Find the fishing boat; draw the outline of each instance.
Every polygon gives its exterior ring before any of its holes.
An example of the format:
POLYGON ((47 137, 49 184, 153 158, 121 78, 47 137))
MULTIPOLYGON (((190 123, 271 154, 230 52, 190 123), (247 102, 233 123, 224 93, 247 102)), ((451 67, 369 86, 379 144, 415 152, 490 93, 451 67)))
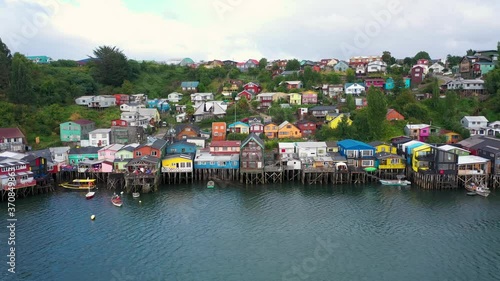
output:
POLYGON ((77 190, 84 191, 94 189, 96 180, 94 179, 76 179, 71 182, 69 182, 61 183, 60 186, 66 189, 71 190, 77 190))
POLYGON ((473 192, 484 197, 490 196, 489 195, 491 191, 486 185, 482 184, 470 183, 470 184, 465 186, 466 190, 470 192, 469 193, 473 192))
POLYGON ((140 193, 138 192, 133 192, 132 194, 133 198, 139 198, 140 197, 140 193))
POLYGON ((207 188, 214 188, 215 186, 215 185, 214 181, 208 181, 207 186, 207 188))
POLYGON ((111 199, 111 201, 114 206, 121 207, 123 203, 119 195, 115 194, 114 194, 111 199))
POLYGON ((95 193, 96 192, 91 191, 89 187, 88 191, 85 196, 87 200, 90 199, 92 199, 94 197, 95 193))
POLYGON ((381 179, 379 180, 381 184, 385 185, 396 186, 404 186, 411 185, 411 182, 407 180, 403 180, 404 176, 405 175, 398 175, 396 180, 383 180, 381 179))

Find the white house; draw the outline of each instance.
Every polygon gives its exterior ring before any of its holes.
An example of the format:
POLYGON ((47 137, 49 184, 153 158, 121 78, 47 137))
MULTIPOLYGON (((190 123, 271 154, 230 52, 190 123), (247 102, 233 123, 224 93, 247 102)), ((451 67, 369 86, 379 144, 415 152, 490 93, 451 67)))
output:
POLYGON ((459 78, 448 82, 446 85, 447 89, 450 90, 480 91, 484 90, 484 81, 480 79, 471 79, 471 80, 459 78))
POLYGON ((146 102, 147 98, 147 95, 143 94, 135 94, 130 96, 130 100, 131 102, 142 103, 146 102))
POLYGON ((280 156, 281 159, 288 158, 293 158, 295 153, 295 143, 291 143, 289 142, 287 143, 281 142, 278 144, 278 148, 280 156))
POLYGON ((204 102, 214 100, 214 94, 212 93, 194 93, 196 94, 191 94, 191 101, 194 105, 194 107, 197 107, 204 102))
POLYGON ((326 95, 330 97, 335 97, 343 93, 344 89, 344 86, 341 84, 324 84, 322 87, 322 91, 324 95, 326 95))
POLYGON ((365 87, 364 83, 346 83, 344 87, 346 88, 344 90, 345 94, 358 95, 364 92, 365 92, 365 87))
POLYGON ((108 146, 110 143, 110 137, 111 129, 96 129, 96 130, 89 132, 89 146, 96 147, 101 147, 108 146))
POLYGON ((295 150, 298 155, 300 159, 311 157, 319 157, 326 156, 327 154, 327 147, 326 142, 298 142, 296 143, 295 144, 295 150))
POLYGON ((93 99, 96 96, 82 96, 80 97, 75 99, 75 103, 78 105, 87 106, 89 106, 89 104, 93 99))
POLYGON ((145 128, 149 127, 150 121, 151 119, 147 118, 149 117, 141 116, 141 114, 138 111, 134 112, 123 112, 121 113, 121 117, 120 119, 127 121, 128 126, 139 126, 145 128))
POLYGON ((366 69, 365 65, 361 64, 359 65, 357 65, 355 69, 356 76, 357 75, 364 75, 366 73, 366 69))
POLYGON ((148 108, 139 107, 136 111, 132 111, 131 110, 130 115, 126 115, 124 116, 128 116, 132 115, 136 118, 133 118, 127 117, 127 119, 122 118, 126 112, 122 112, 122 117, 121 119, 125 120, 146 118, 149 122, 151 120, 156 123, 157 122, 161 121, 160 119, 160 115, 157 108, 148 108), (138 113, 139 117, 137 117, 138 113))
POLYGON ((367 65, 366 71, 369 73, 381 73, 386 72, 387 66, 387 64, 383 61, 379 60, 377 61, 369 62, 367 65))
POLYGON ((461 120, 461 122, 462 126, 470 131, 471 136, 476 135, 485 135, 486 133, 486 129, 488 126, 488 120, 483 116, 464 116, 461 120))
POLYGON ((100 95, 98 96, 94 96, 90 102, 88 103, 88 107, 93 108, 106 108, 116 106, 116 99, 114 96, 110 95, 100 95))
POLYGON ((175 116, 176 120, 177 123, 181 123, 185 121, 187 116, 185 115, 188 115, 184 112, 185 113, 181 113, 175 116))
POLYGON ((172 103, 177 103, 181 101, 182 97, 183 97, 181 93, 175 92, 174 92, 168 95, 168 101, 172 103))
POLYGON ((144 104, 136 103, 130 103, 126 104, 121 104, 120 106, 120 110, 123 112, 134 112, 138 111, 139 108, 145 108, 145 106, 144 104))
POLYGON ((214 118, 221 118, 225 116, 226 114, 227 106, 228 105, 221 101, 209 101, 205 102, 202 102, 196 107, 195 112, 193 115, 195 119, 197 122, 201 121, 205 119, 214 118))
POLYGON ((68 158, 70 147, 51 147, 49 149, 51 153, 53 161, 56 163, 68 163, 68 158))
POLYGON ((429 67, 429 70, 432 70, 433 73, 443 73, 443 70, 446 68, 440 63, 437 62, 435 63, 429 67))

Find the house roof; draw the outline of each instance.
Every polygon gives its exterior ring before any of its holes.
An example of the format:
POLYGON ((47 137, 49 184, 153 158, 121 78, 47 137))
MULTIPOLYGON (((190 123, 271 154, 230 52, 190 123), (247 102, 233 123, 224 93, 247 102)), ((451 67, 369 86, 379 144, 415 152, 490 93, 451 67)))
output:
POLYGON ((488 119, 486 117, 482 116, 464 116, 463 118, 470 122, 488 122, 488 119))
POLYGON ((24 134, 20 131, 20 129, 16 127, 17 128, 0 128, 0 138, 25 138, 24 134))
POLYGON ((483 151, 495 154, 500 153, 500 148, 497 146, 486 145, 486 146, 479 148, 482 152, 483 151))
POLYGON ((281 129, 288 125, 291 125, 295 127, 296 126, 287 121, 283 121, 278 127, 278 129, 281 129))
POLYGON ((241 145, 241 141, 212 141, 210 145, 210 146, 215 147, 226 147, 224 146, 231 147, 240 147, 241 145))
POLYGON ((388 145, 384 142, 380 141, 372 141, 374 142, 369 142, 368 145, 375 147, 381 145, 388 145))
POLYGON ((343 147, 346 149, 360 147, 368 149, 374 149, 373 147, 363 142, 357 141, 358 140, 346 139, 348 140, 343 140, 338 142, 338 145, 343 147))
POLYGON ((0 153, 0 157, 4 157, 14 159, 19 160, 23 159, 26 155, 27 154, 22 153, 7 151, 3 151, 5 152, 0 153))
POLYGON ((279 142, 278 145, 279 149, 285 148, 284 149, 290 148, 294 148, 295 146, 295 144, 290 142, 279 142))
POLYGON ((458 143, 458 144, 463 146, 464 147, 471 148, 483 142, 484 140, 484 136, 477 135, 466 139, 459 142, 458 143))
POLYGON ((161 149, 166 146, 167 142, 167 141, 162 139, 158 139, 154 141, 151 145, 152 148, 158 149, 162 150, 161 149))
POLYGON ((109 134, 111 131, 111 129, 100 128, 102 129, 97 129, 90 132, 88 133, 91 134, 109 134))
POLYGON ((51 153, 55 155, 56 154, 63 154, 69 152, 70 148, 69 146, 65 147, 52 147, 48 149, 52 152, 51 153))
POLYGON ((189 142, 185 140, 180 140, 182 141, 176 141, 172 143, 169 145, 168 146, 169 148, 173 146, 177 146, 181 145, 185 146, 196 147, 196 144, 189 142))
POLYGON ((458 165, 463 165, 481 163, 486 163, 490 161, 491 160, 482 157, 471 155, 467 155, 469 156, 459 156, 458 159, 458 165))
POLYGON ((336 141, 326 141, 325 144, 326 142, 326 147, 338 147, 338 145, 336 141))
POLYGON ((198 81, 185 81, 181 83, 181 87, 184 88, 194 88, 198 87, 199 83, 198 81))
POLYGON ((365 86, 366 88, 365 83, 345 83, 344 86, 346 88, 348 88, 352 86, 361 87, 365 88, 365 86))
POLYGON ((98 154, 98 151, 102 148, 98 147, 82 147, 78 148, 72 148, 70 149, 68 154, 72 155, 87 154, 98 154))
POLYGON ((214 155, 212 154, 207 150, 197 150, 194 160, 196 162, 217 162, 234 161, 238 161, 239 159, 239 154, 214 155))
POLYGON ((165 159, 182 158, 187 160, 191 160, 194 158, 191 155, 187 154, 170 154, 172 155, 167 155, 167 156, 163 158, 165 159))
POLYGON ((84 119, 77 119, 79 120, 69 121, 80 125, 84 125, 92 124, 96 123, 90 120, 84 119))
POLYGON ((100 151, 110 150, 113 151, 118 151, 124 147, 124 145, 120 144, 110 144, 110 145, 103 147, 100 151))
POLYGON ((310 107, 309 111, 321 111, 336 112, 337 108, 336 106, 316 106, 311 108, 310 107))
POLYGON ((158 164, 161 159, 148 155, 137 158, 135 158, 129 161, 129 162, 125 165, 128 166, 139 163, 140 162, 147 162, 151 164, 158 164))
POLYGON ((297 85, 303 83, 300 81, 284 81, 282 82, 288 84, 293 85, 297 85))
POLYGON ((229 125, 228 124, 228 128, 233 128, 237 126, 249 127, 250 126, 246 123, 239 121, 233 123, 229 125))
POLYGON ((200 130, 200 129, 197 125, 191 124, 178 124, 180 125, 176 125, 174 129, 175 129, 176 134, 178 134, 185 129, 189 127, 190 128, 198 134, 199 134, 200 130))
POLYGON ((450 145, 441 145, 443 146, 439 146, 438 149, 445 151, 458 150, 465 152, 470 152, 467 150, 456 146, 450 145))
POLYGON ((312 141, 308 142, 296 142, 295 145, 296 147, 301 148, 322 148, 327 147, 327 146, 326 142, 315 142, 312 141))
POLYGON ((411 130, 414 129, 422 129, 430 127, 430 125, 426 124, 407 124, 405 127, 411 130))
POLYGON ((243 147, 247 145, 251 140, 254 140, 263 150, 265 146, 265 145, 263 140, 256 134, 254 133, 250 133, 250 134, 242 143, 241 147, 243 147))

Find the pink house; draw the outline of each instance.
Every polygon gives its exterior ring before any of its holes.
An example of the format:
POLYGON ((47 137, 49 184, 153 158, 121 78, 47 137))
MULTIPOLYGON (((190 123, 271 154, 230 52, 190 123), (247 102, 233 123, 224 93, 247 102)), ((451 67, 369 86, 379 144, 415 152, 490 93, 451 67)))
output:
POLYGON ((366 78, 365 81, 365 85, 367 90, 372 86, 376 88, 380 88, 380 89, 384 88, 385 82, 386 81, 382 78, 366 78))
MULTIPOLYGON (((98 160, 106 160, 111 161, 111 165, 115 158, 115 153, 117 152, 124 147, 124 145, 118 144, 112 144, 107 146, 106 146, 98 150, 98 160)), ((112 164, 111 167, 113 166, 112 164)))
POLYGON ((253 133, 260 134, 264 132, 264 125, 259 121, 261 120, 249 120, 250 129, 250 133, 253 133))
POLYGON ((423 142, 427 141, 427 140, 431 134, 431 129, 430 125, 424 124, 407 124, 404 129, 406 136, 408 136, 415 140, 421 141, 423 142))
POLYGON ((307 91, 302 93, 302 104, 317 104, 317 93, 312 91, 307 91))

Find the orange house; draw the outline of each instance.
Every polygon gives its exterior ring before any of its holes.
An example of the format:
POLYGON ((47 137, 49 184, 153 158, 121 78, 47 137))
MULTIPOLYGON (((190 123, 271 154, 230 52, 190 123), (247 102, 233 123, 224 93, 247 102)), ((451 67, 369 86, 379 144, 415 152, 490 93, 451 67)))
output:
POLYGON ((159 139, 149 144, 143 144, 139 146, 134 149, 133 154, 134 159, 136 158, 140 158, 144 156, 151 156, 157 158, 162 159, 166 152, 167 141, 160 139, 159 139))
POLYGON ((454 144, 460 142, 462 139, 461 135, 455 132, 446 130, 443 130, 439 133, 444 136, 446 137, 446 143, 449 144, 454 144))
POLYGON ((283 139, 302 138, 302 134, 299 128, 292 124, 287 121, 282 122, 278 127, 278 137, 279 139, 283 139))
POLYGON ((213 122, 212 125, 212 140, 215 141, 222 141, 226 140, 226 135, 227 131, 226 124, 225 122, 213 122))
POLYGON ((386 120, 390 121, 397 120, 405 120, 405 117, 397 111, 394 109, 388 109, 387 112, 386 116, 386 120))
POLYGON ((186 124, 180 124, 175 127, 176 140, 183 140, 187 138, 188 137, 198 137, 200 132, 200 130, 196 125, 186 124))
POLYGON ((264 126, 264 132, 265 136, 269 139, 273 139, 277 137, 278 135, 278 126, 274 123, 270 123, 264 126))

